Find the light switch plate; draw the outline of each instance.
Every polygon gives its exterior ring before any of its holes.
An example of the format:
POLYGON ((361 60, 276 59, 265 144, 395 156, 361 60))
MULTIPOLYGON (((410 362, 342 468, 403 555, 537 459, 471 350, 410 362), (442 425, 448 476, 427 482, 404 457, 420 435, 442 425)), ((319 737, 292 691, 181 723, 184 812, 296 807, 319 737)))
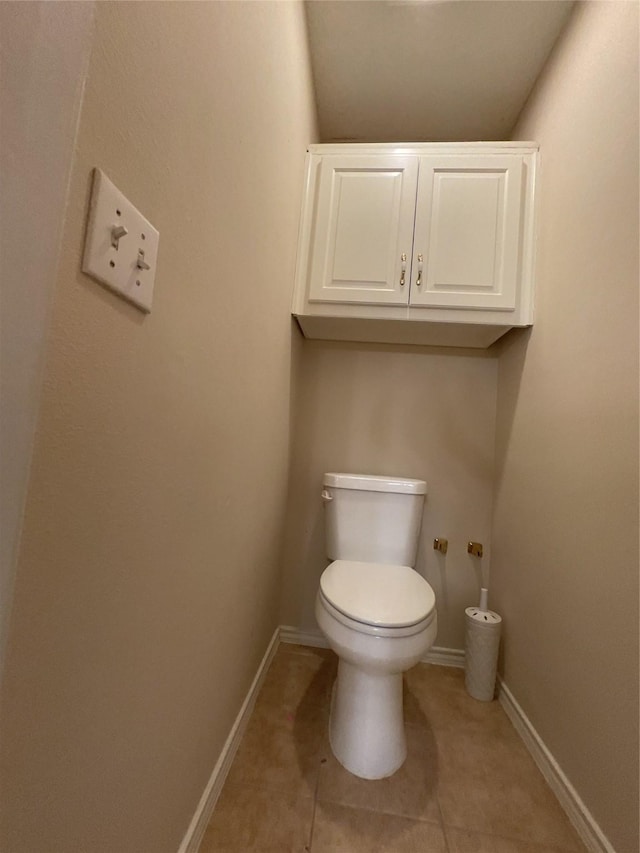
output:
POLYGON ((159 239, 159 233, 119 190, 100 169, 95 167, 82 270, 148 314, 151 310, 159 239), (119 228, 122 236, 117 237, 119 228))

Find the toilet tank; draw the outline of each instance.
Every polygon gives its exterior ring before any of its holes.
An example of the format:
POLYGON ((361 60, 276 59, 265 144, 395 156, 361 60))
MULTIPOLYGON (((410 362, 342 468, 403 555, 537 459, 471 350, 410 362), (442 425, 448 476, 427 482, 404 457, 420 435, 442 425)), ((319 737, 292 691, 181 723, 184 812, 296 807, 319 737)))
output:
POLYGON ((324 475, 322 496, 325 508, 325 527, 327 555, 331 560, 347 560, 415 566, 425 496, 427 488, 424 480, 366 475, 328 473, 324 475))

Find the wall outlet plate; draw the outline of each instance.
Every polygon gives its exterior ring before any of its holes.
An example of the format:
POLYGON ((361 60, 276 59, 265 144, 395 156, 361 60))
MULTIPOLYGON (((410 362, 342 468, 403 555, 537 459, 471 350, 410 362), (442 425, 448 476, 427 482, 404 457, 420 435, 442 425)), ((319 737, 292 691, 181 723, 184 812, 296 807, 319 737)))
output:
POLYGON ((82 270, 86 273, 145 312, 151 311, 159 241, 159 233, 143 215, 137 210, 100 169, 95 167, 82 270))

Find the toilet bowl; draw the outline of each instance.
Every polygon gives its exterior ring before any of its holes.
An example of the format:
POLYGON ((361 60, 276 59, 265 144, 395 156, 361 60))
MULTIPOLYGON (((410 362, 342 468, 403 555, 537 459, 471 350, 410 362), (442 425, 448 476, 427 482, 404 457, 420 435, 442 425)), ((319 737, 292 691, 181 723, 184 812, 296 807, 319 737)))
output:
POLYGON ((410 567, 336 561, 324 571, 316 601, 316 618, 331 647, 339 657, 338 675, 333 694, 330 719, 330 742, 334 755, 347 770, 362 778, 379 779, 393 774, 406 759, 406 740, 403 720, 402 673, 419 662, 435 640, 437 625, 434 594, 429 585, 410 567), (354 580, 359 575, 368 579, 361 597, 353 594, 354 580))

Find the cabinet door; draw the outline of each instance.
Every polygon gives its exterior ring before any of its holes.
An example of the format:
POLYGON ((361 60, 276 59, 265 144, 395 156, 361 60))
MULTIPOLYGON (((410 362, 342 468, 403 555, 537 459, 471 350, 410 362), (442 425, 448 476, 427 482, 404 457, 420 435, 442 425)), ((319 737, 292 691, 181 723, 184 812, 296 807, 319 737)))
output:
POLYGON ((309 301, 381 304, 407 304, 411 271, 412 246, 418 166, 418 156, 375 155, 347 156, 334 155, 325 157, 321 163, 316 201, 317 206, 310 274, 309 301), (402 275, 403 253, 406 257, 406 272, 402 275))
POLYGON ((410 303, 419 306, 497 310, 515 310, 516 304, 522 207, 522 158, 516 155, 426 156, 420 157, 420 163, 414 244, 414 266, 410 303), (423 255, 423 268, 419 286, 417 256, 423 255))

